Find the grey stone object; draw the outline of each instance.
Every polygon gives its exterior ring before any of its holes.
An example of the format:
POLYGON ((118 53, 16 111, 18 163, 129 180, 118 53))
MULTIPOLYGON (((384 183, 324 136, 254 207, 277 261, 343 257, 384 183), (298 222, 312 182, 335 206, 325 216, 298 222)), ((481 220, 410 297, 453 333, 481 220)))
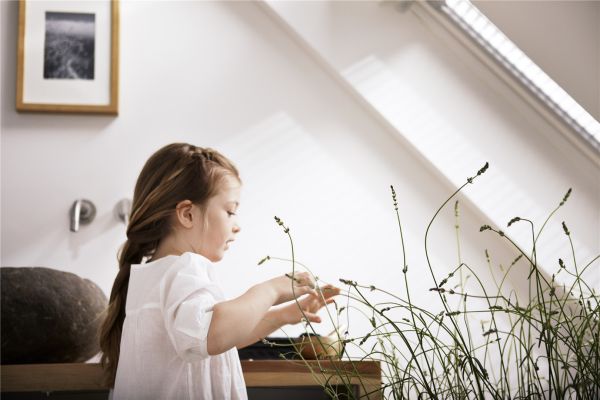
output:
POLYGON ((0 271, 1 293, 1 364, 62 363, 86 361, 99 352, 98 332, 107 304, 106 295, 95 283, 71 273, 43 267, 1 267, 0 271))

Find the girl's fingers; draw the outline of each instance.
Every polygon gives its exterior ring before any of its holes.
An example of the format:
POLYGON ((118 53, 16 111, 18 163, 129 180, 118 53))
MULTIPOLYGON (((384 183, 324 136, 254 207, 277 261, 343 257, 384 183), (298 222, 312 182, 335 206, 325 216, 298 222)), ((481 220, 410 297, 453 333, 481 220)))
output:
POLYGON ((341 293, 341 289, 329 284, 322 287, 321 286, 321 290, 323 294, 325 297, 329 297, 333 296, 338 295, 341 293))
POLYGON ((327 284, 321 287, 317 287, 316 282, 310 274, 306 272, 296 273, 297 274, 287 273, 285 275, 294 281, 295 286, 299 289, 302 294, 310 294, 316 296, 323 305, 329 304, 332 297, 341 294, 341 289, 329 284, 327 284))
POLYGON ((309 286, 302 286, 299 288, 303 295, 304 294, 310 294, 308 295, 313 296, 317 297, 318 295, 317 291, 309 286))
POLYGON ((316 323, 320 323, 321 321, 321 319, 317 314, 306 312, 304 314, 308 321, 316 323))

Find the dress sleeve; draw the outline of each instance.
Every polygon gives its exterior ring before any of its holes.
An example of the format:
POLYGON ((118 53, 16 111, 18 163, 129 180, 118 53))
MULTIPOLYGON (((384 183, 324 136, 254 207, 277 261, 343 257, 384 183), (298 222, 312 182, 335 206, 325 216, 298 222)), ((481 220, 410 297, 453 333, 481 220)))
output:
POLYGON ((210 282, 205 265, 191 262, 182 257, 183 265, 173 265, 162 279, 160 287, 160 304, 167 333, 174 348, 179 357, 188 362, 198 361, 209 357, 207 349, 207 337, 212 317, 212 310, 216 300, 217 290, 214 284, 210 282))

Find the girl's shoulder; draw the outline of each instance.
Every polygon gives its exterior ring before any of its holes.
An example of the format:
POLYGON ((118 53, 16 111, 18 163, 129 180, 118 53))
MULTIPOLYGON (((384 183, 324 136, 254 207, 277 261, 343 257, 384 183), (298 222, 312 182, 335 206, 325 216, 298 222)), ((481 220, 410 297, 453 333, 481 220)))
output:
POLYGON ((194 276, 205 280, 212 281, 214 277, 213 265, 211 261, 205 257, 199 254, 190 252, 186 252, 180 255, 168 255, 152 261, 141 264, 135 264, 130 267, 133 274, 140 276, 150 276, 161 277, 165 279, 173 278, 178 275, 189 276, 194 276))
POLYGON ((211 261, 205 257, 199 254, 191 252, 186 252, 181 254, 175 262, 174 265, 178 265, 179 268, 191 268, 196 269, 207 270, 212 269, 213 265, 211 261))
POLYGON ((205 281, 213 281, 213 266, 212 262, 202 255, 190 252, 186 252, 178 256, 172 256, 173 258, 167 261, 169 264, 165 270, 165 276, 186 276, 199 278, 205 281))
POLYGON ((208 259, 200 254, 189 252, 185 252, 180 255, 167 255, 155 260, 140 264, 132 264, 133 269, 141 269, 166 267, 171 268, 184 268, 187 266, 194 266, 202 268, 209 268, 212 266, 212 262, 208 259))

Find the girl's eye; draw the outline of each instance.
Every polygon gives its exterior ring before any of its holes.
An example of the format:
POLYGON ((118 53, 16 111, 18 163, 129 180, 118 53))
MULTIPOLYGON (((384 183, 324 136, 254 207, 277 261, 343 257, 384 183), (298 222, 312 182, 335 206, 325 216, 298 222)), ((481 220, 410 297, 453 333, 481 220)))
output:
POLYGON ((228 216, 232 216, 237 215, 233 212, 227 211, 228 216))

